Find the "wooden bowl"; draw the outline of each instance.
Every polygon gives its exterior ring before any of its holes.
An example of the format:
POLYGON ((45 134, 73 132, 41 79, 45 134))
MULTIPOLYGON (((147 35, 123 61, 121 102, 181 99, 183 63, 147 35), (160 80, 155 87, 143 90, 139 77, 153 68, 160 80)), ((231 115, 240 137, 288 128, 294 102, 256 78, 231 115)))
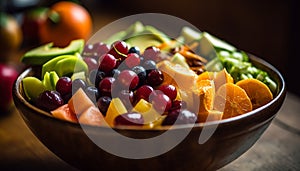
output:
MULTIPOLYGON (((222 167, 236 159, 249 149, 260 137, 270 124, 283 103, 286 93, 286 88, 284 80, 281 74, 272 66, 263 60, 250 54, 250 59, 255 66, 268 72, 278 85, 276 92, 272 101, 267 104, 248 113, 235 117, 218 121, 210 122, 203 124, 174 126, 170 129, 164 128, 152 130, 137 129, 133 128, 115 129, 113 134, 112 129, 104 127, 88 126, 72 123, 54 118, 48 113, 39 109, 32 105, 25 99, 21 84, 21 80, 25 77, 35 74, 32 68, 27 69, 19 76, 14 85, 13 92, 14 102, 25 122, 38 139, 48 148, 60 158, 75 167, 82 170, 152 170, 215 170, 222 167), (106 149, 101 148, 95 142, 93 138, 104 141, 122 150, 129 147, 124 145, 116 139, 116 132, 123 135, 129 137, 143 140, 162 135, 166 131, 175 137, 186 134, 184 139, 179 142, 176 142, 174 147, 158 155, 133 159, 113 154, 106 149), (199 136, 206 132, 214 132, 205 142, 199 144, 199 136)), ((163 149, 175 140, 171 138, 167 139, 165 138, 156 143, 152 144, 151 148, 163 149)), ((143 153, 147 150, 147 146, 133 146, 128 149, 137 153, 143 153)))

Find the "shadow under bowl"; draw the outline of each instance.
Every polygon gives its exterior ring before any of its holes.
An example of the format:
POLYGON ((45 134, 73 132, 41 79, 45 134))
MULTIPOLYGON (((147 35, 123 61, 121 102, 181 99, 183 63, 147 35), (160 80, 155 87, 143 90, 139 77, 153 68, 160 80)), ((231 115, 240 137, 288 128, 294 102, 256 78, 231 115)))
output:
MULTIPOLYGON (((272 66, 263 60, 250 54, 250 59, 253 65, 268 72, 278 85, 272 101, 267 104, 248 113, 235 117, 218 121, 210 122, 203 124, 175 126, 168 130, 164 128, 152 130, 134 129, 114 129, 114 131, 126 136, 143 140, 162 135, 166 131, 175 136, 185 134, 184 139, 177 143, 174 147, 159 155, 154 155, 148 158, 132 159, 112 154, 106 149, 100 148, 91 137, 95 137, 97 142, 102 140, 114 147, 120 148, 120 152, 129 146, 122 146, 123 142, 119 142, 115 133, 111 133, 111 129, 105 127, 87 126, 83 127, 79 124, 72 123, 54 118, 48 113, 37 108, 31 104, 25 99, 21 84, 21 80, 25 77, 30 76, 35 74, 32 68, 27 69, 19 76, 14 85, 13 94, 15 104, 26 124, 40 141, 57 156, 71 165, 81 170, 152 170, 215 170, 222 167, 236 159, 249 149, 260 137, 270 124, 283 103, 286 93, 286 88, 284 80, 280 73, 272 66), (199 144, 199 137, 208 139, 199 144)), ((173 143, 174 139, 163 138, 151 145, 151 148, 162 149, 173 143)), ((136 146, 132 146, 127 150, 139 153, 145 153, 147 146, 140 147, 136 146)))

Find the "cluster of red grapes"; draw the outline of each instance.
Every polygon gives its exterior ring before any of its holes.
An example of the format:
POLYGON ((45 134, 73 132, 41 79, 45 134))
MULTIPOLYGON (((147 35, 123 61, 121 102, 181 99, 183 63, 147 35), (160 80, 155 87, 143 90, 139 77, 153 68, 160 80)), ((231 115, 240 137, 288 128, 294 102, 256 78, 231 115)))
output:
MULTIPOLYGON (((164 74, 157 68, 156 63, 166 58, 166 55, 157 48, 153 46, 146 48, 142 55, 139 48, 135 46, 129 48, 127 44, 123 41, 117 41, 110 46, 103 43, 90 44, 86 45, 82 54, 84 60, 87 64, 89 68, 88 78, 88 82, 81 79, 76 79, 72 81, 71 78, 64 76, 59 79, 56 86, 56 91, 50 91, 42 93, 40 97, 47 96, 53 96, 55 100, 54 105, 50 108, 55 108, 65 103, 71 98, 72 94, 80 88, 82 88, 90 98, 98 107, 104 117, 113 97, 118 97, 123 103, 129 112, 139 100, 143 99, 151 103, 155 110, 161 114, 167 115, 162 125, 170 125, 176 123, 180 124, 195 123, 197 120, 197 115, 187 110, 185 102, 180 100, 176 100, 177 94, 177 90, 175 86, 167 84, 162 84, 164 80, 164 74)), ((139 125, 143 123, 142 116, 139 122, 136 117, 130 117, 135 114, 131 112, 123 115, 123 118, 117 118, 118 124, 133 125, 139 125)), ((41 102, 46 101, 41 98, 41 102)), ((44 106, 49 108, 49 104, 44 106)))

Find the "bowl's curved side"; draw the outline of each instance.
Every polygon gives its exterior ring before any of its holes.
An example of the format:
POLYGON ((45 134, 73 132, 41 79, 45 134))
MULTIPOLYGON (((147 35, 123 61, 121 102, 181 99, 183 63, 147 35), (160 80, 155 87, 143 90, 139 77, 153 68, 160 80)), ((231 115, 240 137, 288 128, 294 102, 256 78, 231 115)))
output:
MULTIPOLYGON (((268 104, 242 116, 223 120, 218 123, 210 123, 206 125, 196 125, 184 140, 171 150, 161 155, 147 159, 127 159, 113 155, 105 151, 92 142, 80 126, 80 125, 56 119, 49 114, 36 108, 27 101, 23 96, 21 81, 24 77, 30 75, 32 71, 28 69, 19 76, 14 85, 13 92, 13 96, 15 104, 27 125, 42 143, 60 158, 72 165, 82 170, 98 170, 102 169, 107 170, 121 169, 142 170, 212 170, 220 168, 236 159, 251 147, 268 127, 283 103, 286 91, 284 80, 278 71, 273 67, 261 59, 251 56, 252 63, 257 66, 267 71, 270 75, 279 85, 274 99, 268 104), (198 143, 199 137, 203 130, 217 125, 214 124, 218 124, 217 129, 208 141, 202 144, 198 143)), ((121 129, 117 131, 122 134, 134 137, 138 134, 139 138, 147 138, 157 135, 161 130, 131 130, 121 129)), ((102 138, 111 138, 111 135, 107 133, 106 128, 91 126, 84 130, 102 138)), ((185 127, 173 129, 174 134, 184 131, 185 127)), ((157 145, 163 146, 163 143, 168 143, 168 139, 157 145)))

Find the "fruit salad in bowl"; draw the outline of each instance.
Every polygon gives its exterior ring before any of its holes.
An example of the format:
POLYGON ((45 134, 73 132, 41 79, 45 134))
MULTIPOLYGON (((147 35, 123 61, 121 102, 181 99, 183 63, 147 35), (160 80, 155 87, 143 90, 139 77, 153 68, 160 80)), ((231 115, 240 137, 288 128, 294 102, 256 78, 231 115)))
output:
POLYGON ((216 169, 221 167, 235 159, 252 146, 268 126, 281 106, 285 96, 285 85, 282 77, 276 69, 263 60, 245 52, 206 32, 199 32, 189 27, 182 27, 180 33, 177 38, 172 38, 154 26, 146 25, 139 21, 134 23, 127 29, 117 33, 102 41, 91 43, 80 39, 72 41, 67 47, 61 48, 53 47, 51 43, 40 46, 25 53, 21 61, 29 66, 19 77, 15 84, 14 91, 14 97, 15 103, 28 125, 42 142, 52 151, 64 160, 78 168, 92 170, 101 168, 106 169, 134 168, 146 170, 157 169, 216 169), (181 160, 186 164, 182 165, 175 160, 181 160), (77 146, 69 142, 76 140, 77 146), (173 162, 172 166, 165 164, 173 162), (121 139, 118 135, 125 135, 121 139), (144 140, 144 144, 137 140, 144 140), (115 166, 114 162, 120 163, 115 166), (59 145, 61 139, 63 144, 59 145), (159 136, 163 138, 157 140, 159 136), (96 164, 100 162, 101 166, 96 164))

